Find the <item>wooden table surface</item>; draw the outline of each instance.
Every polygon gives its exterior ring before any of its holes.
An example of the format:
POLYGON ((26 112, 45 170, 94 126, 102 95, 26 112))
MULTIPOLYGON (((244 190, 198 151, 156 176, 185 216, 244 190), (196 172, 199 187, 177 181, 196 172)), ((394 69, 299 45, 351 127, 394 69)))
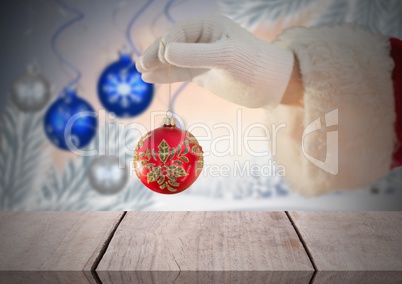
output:
POLYGON ((252 212, 216 212, 0 212, 0 283, 322 283, 402 283, 402 212, 252 212))

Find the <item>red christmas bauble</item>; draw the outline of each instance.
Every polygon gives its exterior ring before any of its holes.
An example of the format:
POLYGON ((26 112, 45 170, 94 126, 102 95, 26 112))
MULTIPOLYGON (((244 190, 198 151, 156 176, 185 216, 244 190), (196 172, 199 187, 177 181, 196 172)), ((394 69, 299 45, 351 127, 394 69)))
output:
POLYGON ((165 194, 175 194, 183 191, 192 185, 201 173, 203 166, 203 153, 202 148, 194 136, 189 132, 176 127, 173 119, 168 119, 163 126, 149 132, 140 139, 134 153, 134 168, 137 175, 141 182, 150 189, 158 193, 165 194))

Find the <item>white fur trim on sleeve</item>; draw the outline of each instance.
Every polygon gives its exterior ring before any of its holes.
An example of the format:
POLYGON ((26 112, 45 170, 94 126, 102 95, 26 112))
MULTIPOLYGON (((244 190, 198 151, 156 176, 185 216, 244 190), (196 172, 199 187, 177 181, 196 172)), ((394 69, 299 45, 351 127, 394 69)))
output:
POLYGON ((273 123, 286 123, 288 126, 278 131, 275 151, 277 163, 285 166, 287 178, 295 191, 307 195, 314 195, 341 189, 351 189, 366 186, 380 178, 389 171, 393 153, 395 112, 391 74, 393 67, 393 59, 389 56, 390 48, 388 38, 374 34, 364 29, 351 25, 329 27, 307 28, 300 27, 287 30, 276 40, 274 44, 293 50, 299 60, 304 88, 304 109, 281 105, 267 114, 273 123), (311 132, 302 139, 302 132, 309 128, 311 132))

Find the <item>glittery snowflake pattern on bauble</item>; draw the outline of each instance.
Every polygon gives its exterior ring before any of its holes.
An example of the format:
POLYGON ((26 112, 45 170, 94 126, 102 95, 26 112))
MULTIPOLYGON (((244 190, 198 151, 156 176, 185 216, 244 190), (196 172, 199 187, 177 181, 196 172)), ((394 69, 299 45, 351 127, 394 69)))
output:
POLYGON ((79 148, 86 147, 96 134, 97 122, 96 113, 90 104, 82 98, 78 97, 75 90, 67 90, 55 101, 54 101, 45 114, 44 125, 45 133, 52 144, 63 150, 71 150, 71 147, 79 148))
POLYGON ((163 126, 149 132, 140 139, 134 152, 134 168, 137 175, 143 184, 153 191, 162 194, 174 194, 182 192, 191 186, 199 176, 203 167, 203 151, 196 138, 190 132, 176 128, 176 122, 174 118, 166 118, 163 126))
POLYGON ((119 117, 132 117, 141 114, 151 103, 153 98, 154 88, 152 84, 147 83, 142 80, 141 75, 137 70, 134 63, 131 58, 130 54, 125 52, 121 52, 119 60, 111 64, 104 70, 99 79, 98 86, 98 95, 101 102, 108 111, 113 112, 119 117))

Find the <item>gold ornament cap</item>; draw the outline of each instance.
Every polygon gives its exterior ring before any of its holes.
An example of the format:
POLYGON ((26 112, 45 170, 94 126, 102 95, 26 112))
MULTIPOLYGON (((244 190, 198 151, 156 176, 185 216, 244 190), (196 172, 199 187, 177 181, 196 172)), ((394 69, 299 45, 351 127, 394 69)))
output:
POLYGON ((170 117, 166 116, 163 120, 163 126, 176 126, 176 119, 174 117, 170 117))

